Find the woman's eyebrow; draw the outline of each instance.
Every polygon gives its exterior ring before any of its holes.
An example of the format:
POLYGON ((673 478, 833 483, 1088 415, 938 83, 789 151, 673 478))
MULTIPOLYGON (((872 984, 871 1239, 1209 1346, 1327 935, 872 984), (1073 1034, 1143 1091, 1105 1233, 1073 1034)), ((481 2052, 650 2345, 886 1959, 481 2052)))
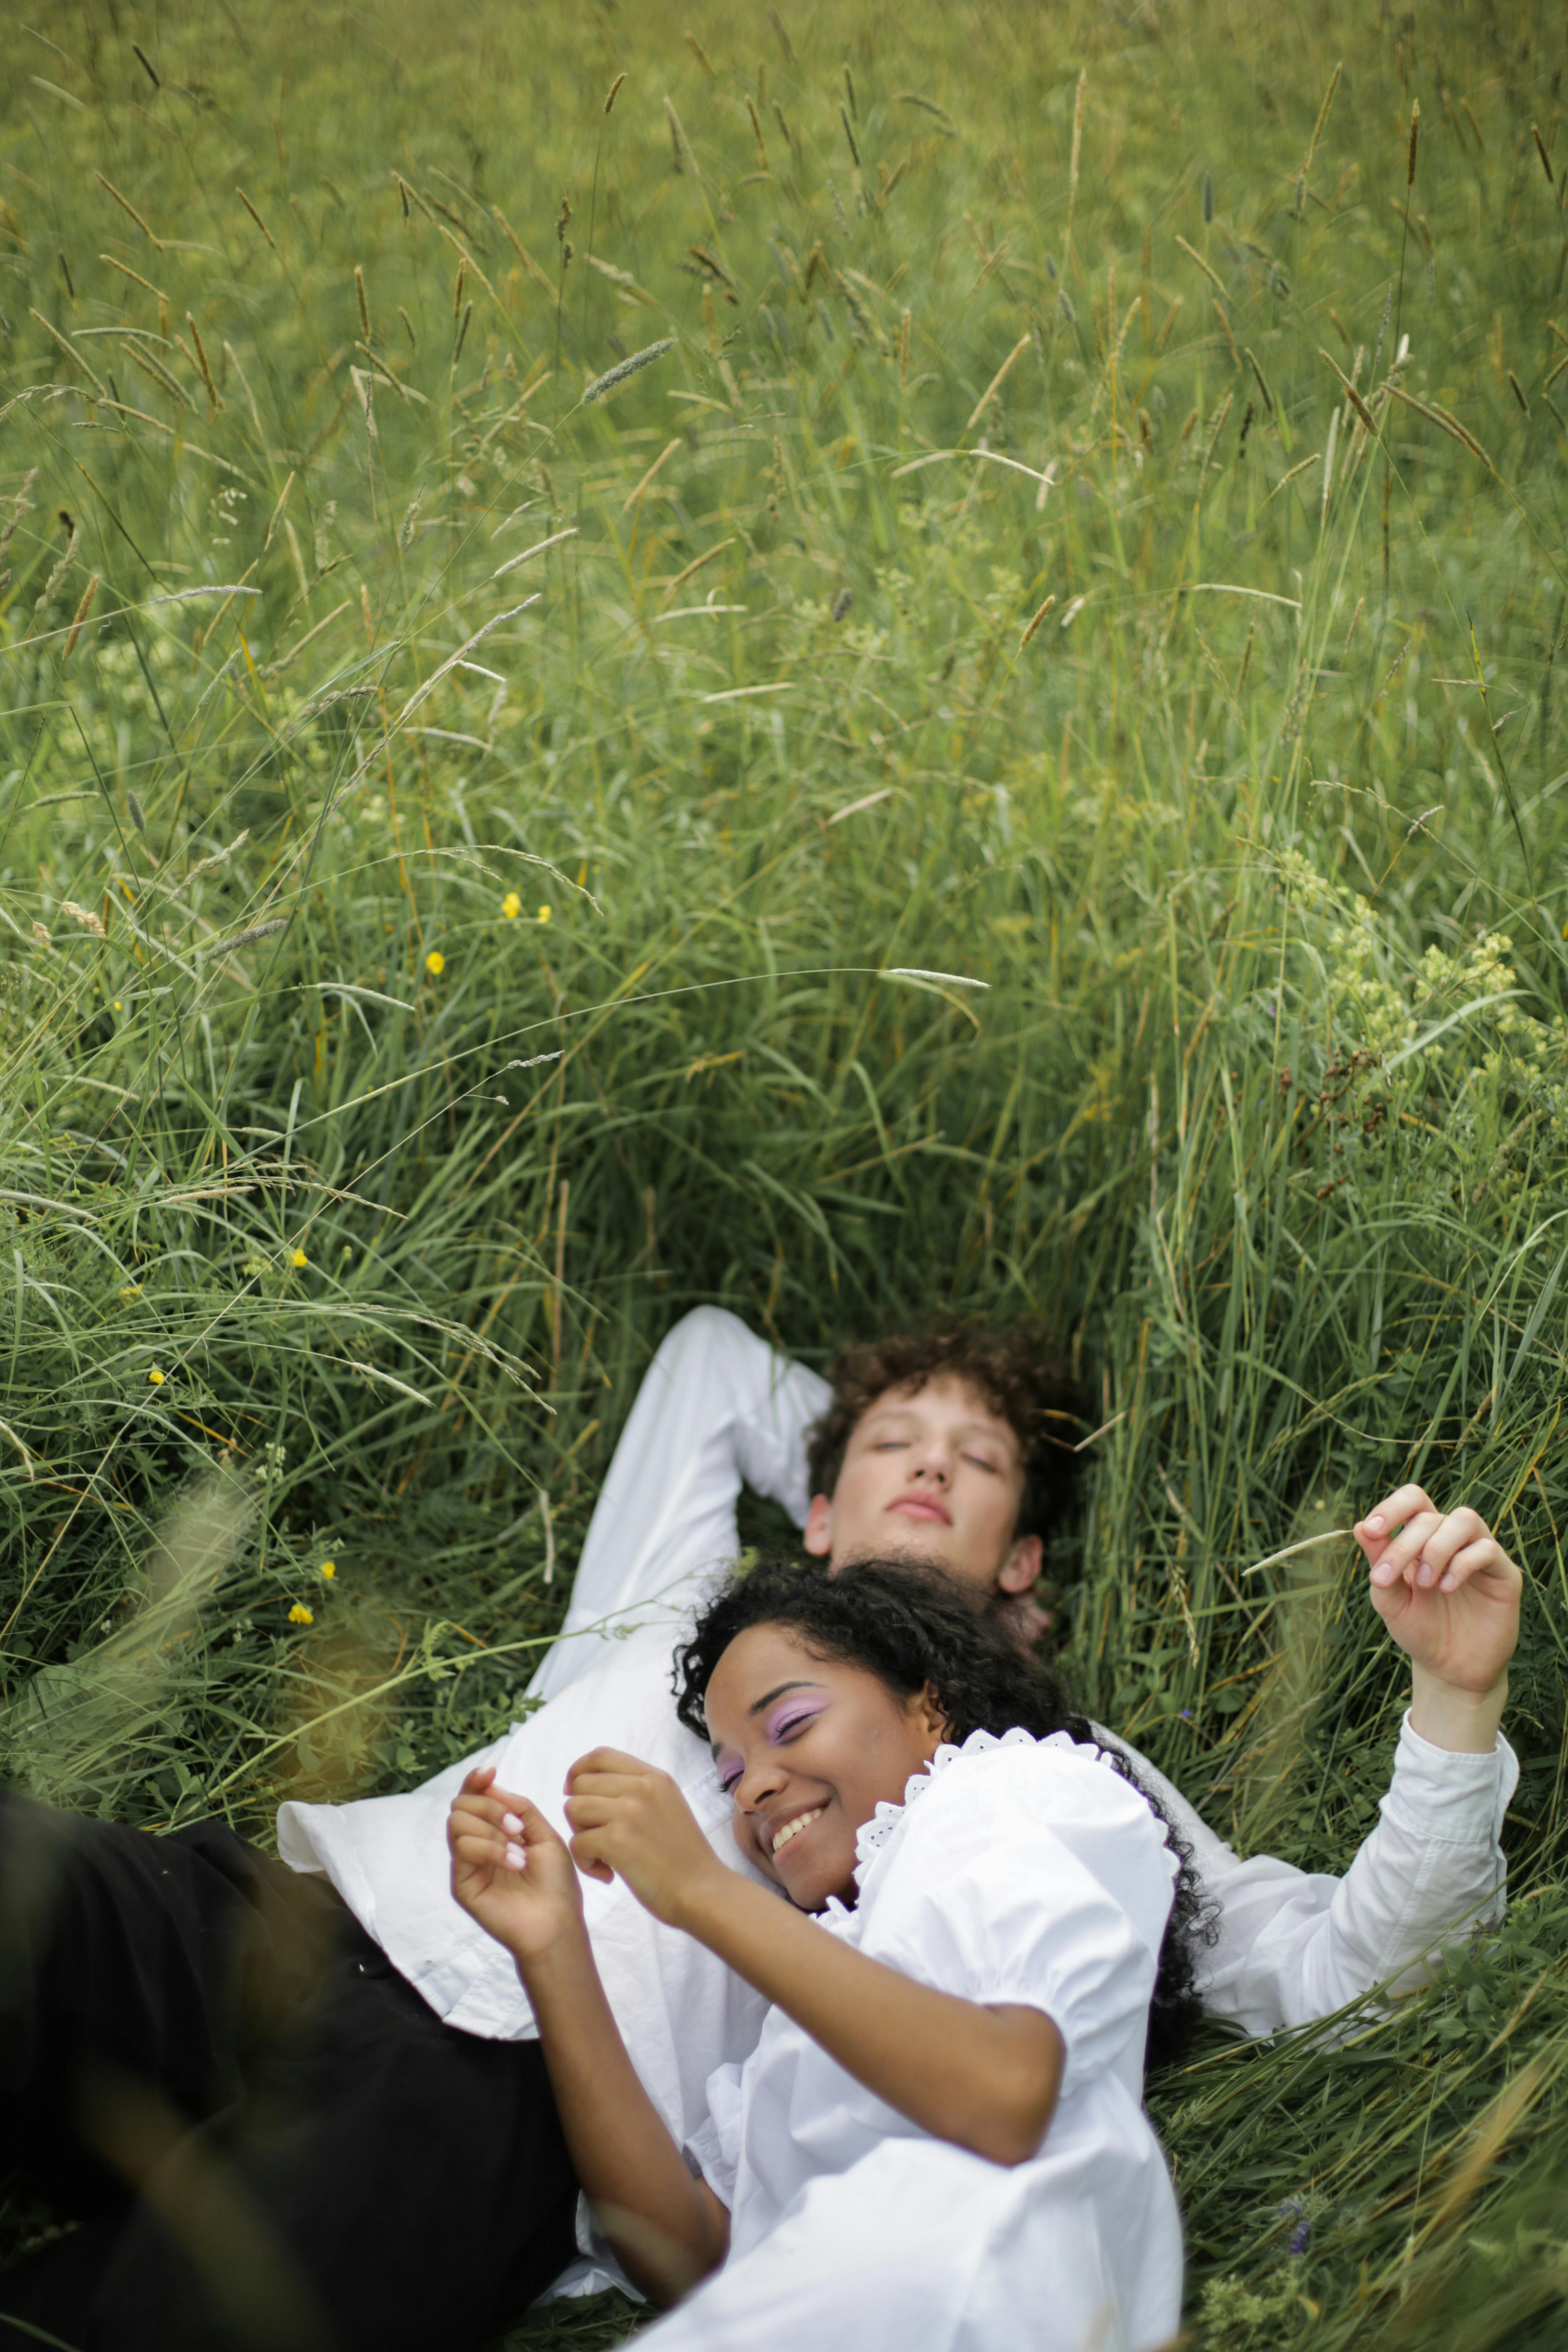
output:
POLYGON ((806 1688, 817 1689, 823 1686, 806 1679, 798 1679, 782 1683, 758 1699, 748 1710, 748 1717, 755 1717, 775 1700, 791 1690, 806 1688))
MULTIPOLYGON (((805 1678, 782 1683, 758 1699, 748 1710, 748 1717, 754 1717, 778 1698, 790 1691, 797 1689, 819 1689, 824 1687, 805 1678)), ((722 1742, 710 1741, 710 1752, 717 1762, 721 1750, 722 1742)))

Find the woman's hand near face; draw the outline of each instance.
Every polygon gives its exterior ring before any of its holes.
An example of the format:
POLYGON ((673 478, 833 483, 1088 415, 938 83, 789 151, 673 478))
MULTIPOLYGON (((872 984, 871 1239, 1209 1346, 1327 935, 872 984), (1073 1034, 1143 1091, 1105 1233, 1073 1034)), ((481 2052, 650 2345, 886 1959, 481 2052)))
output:
POLYGON ((568 1776, 566 1814, 573 1832, 571 1856, 584 1874, 605 1883, 619 1874, 647 1910, 667 1925, 681 1926, 683 1910, 702 1888, 710 1890, 734 1876, 715 1856, 679 1789, 668 1775, 614 1748, 599 1748, 579 1759, 568 1776))
POLYGON ((538 1809, 527 1799, 496 1788, 493 1767, 470 1771, 452 1806, 447 1825, 453 1897, 523 1966, 540 1959, 556 1945, 583 1932, 582 1895, 568 1848, 538 1809))

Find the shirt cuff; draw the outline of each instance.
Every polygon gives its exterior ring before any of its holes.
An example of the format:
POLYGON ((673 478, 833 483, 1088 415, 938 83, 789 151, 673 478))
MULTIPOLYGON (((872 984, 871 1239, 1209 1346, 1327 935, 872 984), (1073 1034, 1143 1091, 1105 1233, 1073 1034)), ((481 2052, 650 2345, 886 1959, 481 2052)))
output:
POLYGON ((728 2210, 732 2210, 735 2200, 737 2168, 726 2154, 718 2128, 710 2117, 704 2117, 687 2138, 680 2153, 693 2176, 703 2180, 728 2210))
POLYGON ((1518 1758, 1500 1731, 1490 1752, 1457 1751, 1440 1748, 1415 1730, 1407 1712, 1402 1723, 1390 1789, 1380 1805, 1384 1813, 1421 1837, 1456 1843, 1482 1844, 1496 1841, 1519 1778, 1518 1758))

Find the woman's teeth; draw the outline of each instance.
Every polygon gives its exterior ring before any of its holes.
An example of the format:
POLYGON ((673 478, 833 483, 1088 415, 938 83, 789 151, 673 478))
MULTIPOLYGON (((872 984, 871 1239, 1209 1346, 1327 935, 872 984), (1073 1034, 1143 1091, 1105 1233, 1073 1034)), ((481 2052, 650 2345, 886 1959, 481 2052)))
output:
POLYGON ((823 1809, 817 1808, 792 1819, 781 1827, 773 1838, 771 1851, 775 1857, 784 1846, 818 1818, 823 1809))

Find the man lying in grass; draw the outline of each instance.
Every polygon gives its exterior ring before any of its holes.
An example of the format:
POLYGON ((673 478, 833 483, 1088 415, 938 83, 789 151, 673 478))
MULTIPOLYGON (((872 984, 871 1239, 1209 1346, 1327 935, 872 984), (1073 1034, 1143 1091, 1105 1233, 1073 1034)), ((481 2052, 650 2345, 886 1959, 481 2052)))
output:
POLYGON ((738 1848, 769 1885, 755 1885, 720 1861, 671 1778, 607 1747, 591 1752, 570 1775, 570 1852, 538 1808, 482 1769, 468 1775, 448 1822, 454 1895, 513 1958, 531 2005, 579 2180, 631 2275, 661 2304, 699 2288, 647 2340, 670 2352, 895 2344, 909 2352, 1149 2352, 1172 2341, 1181 2315, 1181 2234, 1171 2185, 1142 2104, 1145 2041, 1171 2036, 1191 1997, 1198 1882, 1130 1766, 1097 1743, 1058 1685, 949 1574, 899 1561, 757 1565, 710 1601, 679 1658, 679 1715, 711 1748, 738 1848), (579 1870, 603 1884, 616 1875, 662 1927, 691 1936, 770 2002, 752 2057, 717 2072, 686 2159, 636 2075, 603 1989, 584 1921, 579 1870))
MULTIPOLYGON (((668 1336, 635 1403, 585 1543, 565 1633, 535 1679, 542 1706, 503 1739, 411 1793, 337 1807, 285 1806, 278 1822, 282 1869, 213 1822, 159 1839, 7 1801, 0 1840, 0 2065, 7 2159, 89 2226, 5 2276, 0 2305, 79 2347, 338 2346, 422 2352, 478 2343, 546 2286, 575 2253, 576 2185, 513 1959, 453 1903, 447 1880, 446 1813, 468 1769, 531 1793, 560 1832, 571 1766, 606 1741, 671 1775, 722 1862, 746 1871, 707 1747, 677 1719, 670 1657, 707 1578, 736 1557, 735 1506, 743 1483, 784 1504, 829 1564, 903 1552, 963 1578, 979 1607, 1027 1602, 1061 1451, 1045 1443, 1055 1384, 1014 1342, 961 1332, 873 1343, 843 1358, 830 1388, 718 1310, 700 1309, 668 1336), (437 2252, 462 2242, 460 2274, 437 2252)), ((1413 1984, 1440 1939, 1496 1911, 1504 1881, 1498 1832, 1518 1769, 1498 1729, 1519 1617, 1520 1575, 1472 1511, 1446 1514, 1405 1486, 1360 1523, 1373 1604, 1413 1661, 1414 1692, 1379 1822, 1342 1881, 1263 1856, 1240 1861, 1124 1742, 1121 1748, 1191 1849, 1217 1926, 1198 1983, 1206 2008, 1253 2034, 1328 2013, 1378 1983, 1413 1984)), ((584 1916, 606 1995, 639 2079, 677 2141, 701 2127, 710 2076, 755 2046, 765 2003, 715 1952, 660 1924, 619 1880, 584 1887, 584 1916)))

